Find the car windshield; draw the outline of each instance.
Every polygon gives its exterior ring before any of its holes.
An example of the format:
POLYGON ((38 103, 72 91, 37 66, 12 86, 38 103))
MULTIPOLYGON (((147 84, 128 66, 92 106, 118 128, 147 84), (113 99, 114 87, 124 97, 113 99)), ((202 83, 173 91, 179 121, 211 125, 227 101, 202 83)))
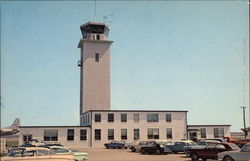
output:
POLYGON ((233 143, 229 143, 229 146, 233 149, 240 149, 237 145, 233 143))
POLYGON ((13 149, 8 153, 7 157, 8 156, 21 157, 24 155, 24 149, 13 149))
POLYGON ((188 143, 188 145, 193 145, 191 146, 195 145, 199 145, 195 142, 192 142, 188 143))

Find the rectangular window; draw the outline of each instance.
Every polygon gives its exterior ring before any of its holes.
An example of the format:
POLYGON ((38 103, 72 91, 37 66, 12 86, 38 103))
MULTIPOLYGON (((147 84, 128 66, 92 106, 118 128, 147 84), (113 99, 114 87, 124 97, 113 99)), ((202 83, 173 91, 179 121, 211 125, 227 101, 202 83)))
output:
POLYGON ((101 140, 101 129, 95 129, 95 140, 101 140))
POLYGON ((101 114, 95 114, 95 122, 101 122, 101 114))
POLYGON ((147 114, 147 122, 159 122, 159 119, 158 114, 147 114))
POLYGON ((95 53, 95 61, 98 62, 99 62, 99 53, 95 53))
POLYGON ((114 129, 108 129, 108 140, 114 140, 114 129))
POLYGON ((159 128, 149 128, 148 131, 148 139, 159 139, 159 128))
POLYGON ((134 112, 133 117, 134 122, 139 122, 139 113, 135 113, 134 112))
POLYGON ((67 140, 69 141, 73 141, 74 139, 74 129, 68 129, 67 132, 67 140))
POLYGON ((109 113, 108 116, 108 122, 114 122, 114 114, 113 113, 109 113))
POLYGON ((214 138, 224 138, 224 129, 222 128, 214 128, 214 138))
POLYGON ((87 130, 85 129, 81 129, 80 132, 80 140, 87 140, 87 130))
POLYGON ((206 138, 206 128, 201 128, 200 131, 201 134, 201 138, 206 138))
POLYGON ((127 122, 127 114, 121 114, 121 122, 127 122))
POLYGON ((127 129, 121 129, 121 139, 123 140, 127 140, 127 129))
POLYGON ((58 141, 58 130, 44 130, 44 141, 58 141))
POLYGON ((166 114, 166 122, 171 122, 172 120, 171 114, 166 114))
POLYGON ((172 139, 173 138, 172 133, 172 128, 167 128, 167 132, 166 130, 167 134, 167 139, 172 139))
POLYGON ((140 138, 140 129, 134 129, 134 140, 139 140, 140 138))
POLYGON ((23 140, 24 142, 28 142, 32 140, 32 134, 24 134, 23 136, 23 140))

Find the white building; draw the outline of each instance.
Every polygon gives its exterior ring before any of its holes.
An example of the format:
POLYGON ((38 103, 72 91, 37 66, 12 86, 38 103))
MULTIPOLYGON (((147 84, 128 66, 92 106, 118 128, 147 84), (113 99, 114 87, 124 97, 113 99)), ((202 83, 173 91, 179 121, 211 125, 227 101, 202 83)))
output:
MULTIPOLYGON (((103 147, 103 144, 112 140, 125 140, 130 143, 134 143, 141 140, 164 140, 177 141, 177 140, 190 138, 189 136, 193 134, 187 132, 187 111, 172 111, 168 110, 164 111, 151 110, 153 111, 137 110, 110 110, 110 48, 112 41, 108 40, 109 27, 102 23, 90 22, 80 26, 82 37, 77 47, 81 49, 81 59, 78 63, 80 70, 80 126, 21 126, 20 128, 19 145, 32 138, 38 139, 47 142, 60 143, 66 146, 78 148, 81 147, 103 147)), ((229 127, 225 126, 224 134, 229 136, 229 127)), ((210 131, 208 126, 207 128, 207 135, 210 136, 210 131)))

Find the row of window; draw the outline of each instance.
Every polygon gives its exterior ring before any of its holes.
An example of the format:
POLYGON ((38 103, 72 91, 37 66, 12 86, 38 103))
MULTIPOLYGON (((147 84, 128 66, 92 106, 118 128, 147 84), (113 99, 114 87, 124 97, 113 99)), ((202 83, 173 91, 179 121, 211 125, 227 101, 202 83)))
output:
MULTIPOLYGON (((215 138, 224 138, 224 128, 215 128, 213 129, 214 137, 215 138)), ((206 128, 201 128, 200 130, 201 138, 206 138, 206 128)))
MULTIPOLYGON (((159 115, 157 114, 147 114, 147 122, 159 122, 159 115)), ((120 121, 123 122, 127 122, 127 114, 125 113, 121 113, 120 116, 120 121)), ((101 120, 101 114, 99 113, 95 113, 94 118, 95 122, 101 122, 102 118, 101 120)), ((139 113, 134 113, 133 116, 133 120, 134 122, 138 122, 140 121, 140 117, 139 113)), ((108 122, 114 122, 114 113, 108 113, 108 122)), ((172 122, 172 118, 171 114, 166 114, 165 116, 166 122, 172 122)))
MULTIPOLYGON (((44 130, 44 141, 58 141, 58 130, 44 130)), ((74 129, 68 129, 67 132, 67 140, 69 141, 73 141, 74 139, 75 133, 74 129)), ((87 140, 87 130, 85 129, 81 129, 80 132, 80 140, 87 140)), ((26 134, 24 135, 23 136, 23 141, 30 141, 32 139, 32 135, 30 134, 26 134)))
MULTIPOLYGON (((148 139, 157 139, 161 138, 159 136, 159 128, 148 128, 147 131, 147 135, 148 139)), ((119 139, 123 140, 127 140, 128 136, 127 131, 127 129, 121 129, 121 138, 119 139)), ((135 129, 134 128, 133 133, 134 140, 136 140, 140 139, 140 129, 135 129)), ((114 137, 115 133, 114 129, 108 129, 108 140, 114 140, 114 137)), ((173 138, 172 129, 173 128, 167 128, 166 131, 166 139, 171 139, 173 138)), ((101 129, 95 129, 95 140, 101 140, 101 129)))
MULTIPOLYGON (((44 130, 44 141, 58 141, 58 130, 44 130)), ((159 128, 148 128, 147 131, 147 135, 148 139, 159 139, 159 128)), ((224 136, 224 129, 222 128, 214 128, 213 130, 214 134, 214 138, 223 138, 224 136)), ((67 129, 67 140, 69 141, 73 141, 74 139, 75 133, 74 129, 67 129)), ((87 140, 87 130, 85 129, 81 129, 80 132, 80 140, 87 140)), ((108 129, 108 140, 114 140, 115 129, 108 129)), ((134 129, 133 132, 134 140, 136 140, 140 139, 140 129, 134 129)), ((168 139, 172 139, 173 135, 172 132, 172 128, 167 128, 166 131, 166 138, 168 139)), ((101 129, 95 129, 95 140, 101 140, 101 129)), ((121 129, 121 139, 123 140, 127 140, 127 129, 121 129)), ((24 135, 23 136, 23 141, 29 141, 32 139, 32 135, 30 134, 26 134, 24 135)), ((201 138, 206 138, 206 128, 201 128, 200 130, 201 134, 201 138)))
MULTIPOLYGON (((44 130, 44 141, 58 141, 58 130, 44 130)), ((148 139, 159 139, 159 128, 149 128, 148 127, 147 132, 148 139)), ((68 129, 67 132, 67 140, 69 141, 73 141, 74 139, 75 133, 74 129, 68 129)), ((80 140, 87 140, 87 130, 85 129, 81 129, 80 132, 80 140)), ((121 129, 121 140, 127 140, 128 136, 128 134, 127 129, 121 129)), ((134 129, 133 132, 134 141, 140 139, 140 129, 134 129)), ((115 130, 113 129, 108 129, 108 140, 114 140, 115 130)), ((95 132, 95 140, 101 140, 101 129, 95 129, 94 134, 95 132)), ((167 128, 166 131, 166 138, 168 139, 172 139, 172 128, 167 128)), ((32 139, 32 135, 30 134, 26 134, 24 135, 23 136, 23 141, 29 141, 32 139)))

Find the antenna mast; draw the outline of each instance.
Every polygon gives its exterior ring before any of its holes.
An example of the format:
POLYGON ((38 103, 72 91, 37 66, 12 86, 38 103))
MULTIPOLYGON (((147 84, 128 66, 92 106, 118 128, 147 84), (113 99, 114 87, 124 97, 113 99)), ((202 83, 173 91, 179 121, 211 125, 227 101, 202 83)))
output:
POLYGON ((96 0, 95 0, 94 13, 94 21, 96 21, 96 0))

